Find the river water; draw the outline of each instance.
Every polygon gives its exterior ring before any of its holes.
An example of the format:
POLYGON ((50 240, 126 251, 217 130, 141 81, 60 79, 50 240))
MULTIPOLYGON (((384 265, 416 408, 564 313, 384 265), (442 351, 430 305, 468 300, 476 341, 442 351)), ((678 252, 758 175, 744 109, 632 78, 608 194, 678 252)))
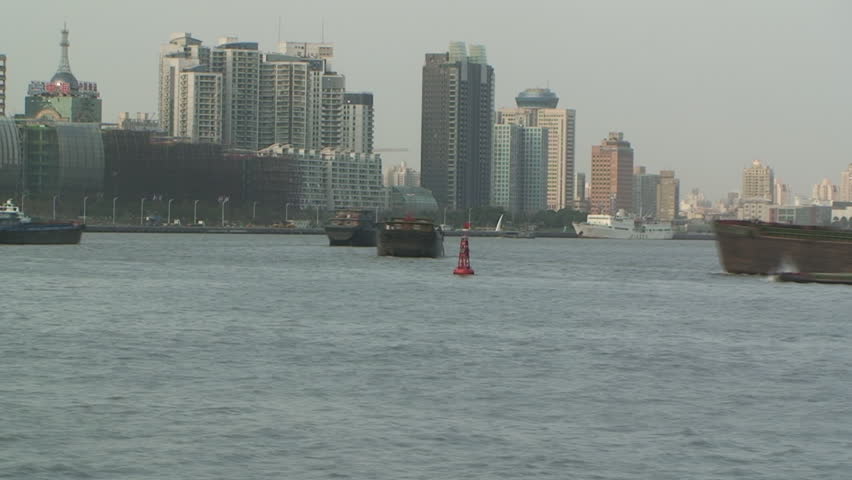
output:
POLYGON ((458 239, 446 239, 448 257, 436 260, 377 257, 371 248, 328 248, 322 236, 88 233, 80 246, 3 246, 3 303, 0 313, 0 477, 19 479, 468 479, 522 478, 643 479, 847 479, 852 471, 852 288, 844 286, 785 284, 769 278, 723 275, 713 242, 472 238, 473 278, 453 277, 458 239))

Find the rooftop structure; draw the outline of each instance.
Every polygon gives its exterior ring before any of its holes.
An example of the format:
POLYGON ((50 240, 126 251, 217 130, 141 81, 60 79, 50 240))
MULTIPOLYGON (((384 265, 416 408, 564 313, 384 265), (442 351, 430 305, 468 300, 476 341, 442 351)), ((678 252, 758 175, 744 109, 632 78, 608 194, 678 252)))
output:
POLYGON ((558 95, 546 88, 529 88, 518 94, 516 98, 516 103, 519 108, 556 108, 559 101, 558 95))
POLYGON ((25 100, 25 117, 30 118, 37 118, 61 121, 76 122, 101 122, 101 102, 96 82, 79 82, 71 70, 69 56, 69 32, 67 28, 63 27, 60 45, 61 49, 60 61, 56 72, 49 81, 31 81, 29 87, 27 96, 25 100))

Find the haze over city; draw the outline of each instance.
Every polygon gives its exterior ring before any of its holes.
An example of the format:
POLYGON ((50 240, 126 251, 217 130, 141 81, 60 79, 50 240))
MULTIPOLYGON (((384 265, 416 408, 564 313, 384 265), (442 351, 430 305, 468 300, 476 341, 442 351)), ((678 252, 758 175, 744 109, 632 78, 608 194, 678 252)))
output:
POLYGON ((776 177, 803 195, 824 177, 834 181, 851 160, 839 146, 852 120, 852 70, 845 51, 852 38, 852 4, 841 1, 714 1, 601 1, 498 3, 483 1, 455 2, 291 2, 253 1, 240 3, 207 2, 202 9, 190 3, 154 1, 144 3, 88 2, 81 4, 49 1, 10 3, 4 7, 4 26, 0 34, 0 50, 8 56, 7 115, 22 113, 28 81, 50 77, 58 61, 59 28, 67 21, 71 36, 71 63, 78 79, 97 81, 103 100, 103 121, 115 122, 119 112, 157 112, 157 54, 172 32, 189 32, 208 43, 225 34, 260 43, 261 50, 273 51, 279 39, 335 43, 335 67, 346 75, 347 90, 375 93, 376 147, 409 149, 383 154, 385 167, 404 161, 419 169, 421 77, 424 53, 446 51, 448 41, 460 40, 484 45, 496 76, 495 108, 513 106, 516 93, 530 87, 548 87, 560 96, 559 107, 576 109, 576 171, 588 172, 591 147, 613 130, 621 131, 635 149, 635 163, 651 170, 675 169, 685 192, 697 187, 713 199, 740 188, 741 171, 757 158, 773 167, 776 177))

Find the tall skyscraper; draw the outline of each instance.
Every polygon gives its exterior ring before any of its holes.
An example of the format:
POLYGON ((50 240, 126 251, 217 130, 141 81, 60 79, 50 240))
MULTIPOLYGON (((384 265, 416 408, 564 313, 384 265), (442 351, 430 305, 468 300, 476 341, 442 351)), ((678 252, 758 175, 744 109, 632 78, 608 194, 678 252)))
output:
POLYGON ((574 202, 582 202, 586 201, 585 188, 586 181, 586 177, 585 173, 581 172, 575 172, 574 198, 574 202))
POLYGON ((600 145, 592 146, 592 161, 590 207, 592 213, 614 214, 619 210, 632 211, 633 203, 633 150, 629 142, 625 141, 622 132, 610 132, 608 137, 602 140, 600 145))
POLYGON ((447 53, 426 53, 422 75, 421 165, 423 186, 431 190, 440 205, 455 209, 488 205, 490 200, 492 131, 494 95, 494 70, 487 62, 484 47, 472 45, 469 54, 464 42, 452 42, 447 53))
POLYGON ((25 100, 25 117, 30 118, 40 118, 70 122, 85 122, 100 123, 102 116, 102 107, 96 83, 78 81, 71 71, 69 56, 69 31, 64 26, 62 33, 60 62, 56 72, 49 82, 34 81, 30 83, 27 96, 25 100))
POLYGON ((373 124, 374 120, 373 99, 372 93, 344 93, 343 118, 343 149, 359 153, 373 153, 373 124))
POLYGON ((6 102, 5 104, 6 94, 6 66, 7 58, 5 54, 0 54, 0 117, 5 116, 6 102))
POLYGON ((657 190, 661 178, 659 174, 647 174, 644 166, 634 167, 633 184, 633 212, 641 217, 656 216, 658 208, 657 197, 657 190))
POLYGON ((840 178, 839 189, 842 201, 852 202, 852 163, 850 163, 847 169, 842 172, 840 178))
POLYGON ((575 162, 574 149, 576 111, 572 109, 556 109, 559 99, 550 89, 532 88, 523 91, 516 98, 517 108, 508 108, 500 109, 497 114, 497 123, 513 123, 533 127, 548 128, 547 204, 547 208, 553 210, 572 208, 574 197, 574 168, 575 162))
POLYGON ((672 221, 679 215, 679 181, 675 176, 673 170, 660 170, 659 183, 656 190, 656 205, 657 203, 656 217, 658 220, 666 222, 672 221))
POLYGON ((742 183, 742 193, 741 197, 743 202, 762 201, 772 203, 774 199, 774 172, 769 166, 765 166, 758 160, 753 160, 752 166, 743 170, 742 183))
POLYGON ((494 124, 491 175, 491 205, 505 208, 512 213, 519 212, 533 213, 545 209, 547 205, 547 182, 548 138, 549 130, 541 127, 528 127, 517 124, 494 124))

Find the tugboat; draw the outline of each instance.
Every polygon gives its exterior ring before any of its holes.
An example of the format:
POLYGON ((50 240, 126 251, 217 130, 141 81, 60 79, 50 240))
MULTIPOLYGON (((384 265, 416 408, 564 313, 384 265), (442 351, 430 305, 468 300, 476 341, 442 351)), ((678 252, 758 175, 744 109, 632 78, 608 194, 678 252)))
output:
POLYGON ((408 216, 403 218, 394 218, 378 224, 378 234, 377 255, 382 256, 413 257, 426 257, 437 258, 444 255, 443 241, 444 235, 442 230, 431 219, 408 216))
POLYGON ((77 223, 56 223, 34 222, 27 216, 10 199, 0 206, 0 244, 79 244, 84 226, 77 223))
POLYGON ((338 212, 335 217, 331 219, 325 227, 325 231, 329 239, 329 246, 342 246, 371 247, 376 246, 376 230, 374 214, 372 210, 347 210, 338 212))

